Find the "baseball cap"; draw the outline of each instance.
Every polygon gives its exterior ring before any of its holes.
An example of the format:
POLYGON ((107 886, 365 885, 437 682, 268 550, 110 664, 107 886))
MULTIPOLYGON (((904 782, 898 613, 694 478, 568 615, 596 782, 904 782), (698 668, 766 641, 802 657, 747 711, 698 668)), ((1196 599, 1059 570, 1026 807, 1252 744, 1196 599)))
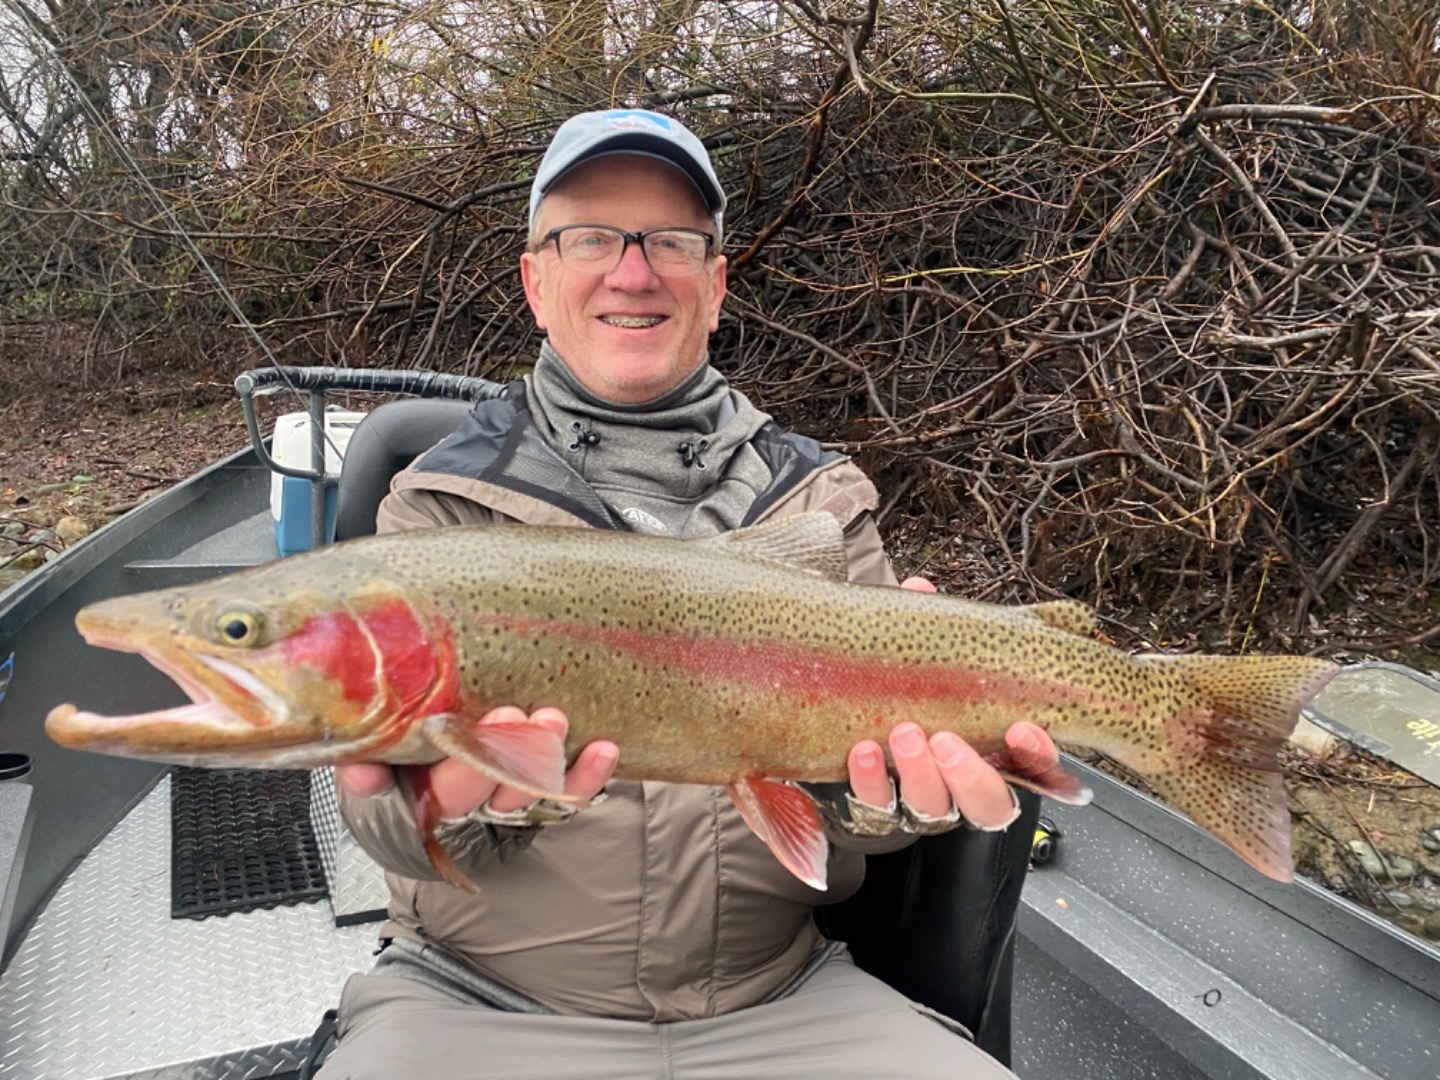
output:
POLYGON ((532 185, 529 206, 529 220, 532 227, 541 200, 560 179, 580 164, 598 157, 623 153, 640 154, 668 162, 686 174, 698 190, 708 210, 720 227, 726 198, 704 145, 696 136, 676 120, 651 111, 618 109, 578 114, 562 124, 553 137, 542 159, 532 185))

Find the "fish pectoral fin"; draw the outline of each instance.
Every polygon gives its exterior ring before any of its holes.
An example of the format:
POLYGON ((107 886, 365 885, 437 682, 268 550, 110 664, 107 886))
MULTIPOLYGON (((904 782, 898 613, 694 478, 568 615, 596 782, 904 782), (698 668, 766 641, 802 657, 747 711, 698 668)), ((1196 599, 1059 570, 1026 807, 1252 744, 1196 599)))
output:
POLYGON ((504 784, 518 789, 536 797, 566 803, 582 801, 564 792, 564 776, 566 765, 564 739, 552 730, 528 721, 477 721, 458 714, 438 714, 423 718, 420 728, 430 743, 447 755, 464 761, 472 767, 504 784))
POLYGON ((828 845, 819 808, 811 796, 786 782, 762 777, 741 777, 726 785, 730 796, 747 824, 789 871, 812 888, 823 891, 827 888, 828 845))
POLYGON ((1067 599, 1022 606, 1019 610, 1038 619, 1051 627, 1087 637, 1091 636, 1098 626, 1098 620, 1094 610, 1083 602, 1067 599))
POLYGON ((1045 755, 1007 746, 997 753, 987 756, 986 760, 1009 782, 1023 789, 1045 795, 1070 805, 1086 805, 1093 799, 1093 791, 1057 763, 1051 763, 1045 755))
POLYGON ((834 581, 847 582, 848 574, 843 530, 838 520, 827 511, 814 511, 740 529, 695 541, 699 544, 721 547, 730 552, 805 570, 834 581))
POLYGON ((435 827, 439 819, 438 804, 431 784, 428 766, 397 766, 395 770, 401 789, 409 800, 413 811, 418 837, 431 864, 449 884, 473 894, 479 891, 475 883, 468 878, 440 843, 435 834, 435 827))

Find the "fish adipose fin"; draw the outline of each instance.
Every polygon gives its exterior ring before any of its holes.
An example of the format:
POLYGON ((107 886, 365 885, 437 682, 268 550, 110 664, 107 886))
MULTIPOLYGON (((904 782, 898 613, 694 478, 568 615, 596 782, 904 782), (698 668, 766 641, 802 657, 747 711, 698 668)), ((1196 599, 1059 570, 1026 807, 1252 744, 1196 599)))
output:
POLYGON ((823 892, 827 887, 828 842, 824 833, 822 817, 814 799, 803 791, 787 783, 762 777, 743 777, 729 783, 727 790, 746 823, 767 845, 782 864, 804 883, 823 892))
POLYGON ((397 766, 395 770, 401 790, 405 793, 412 807, 418 836, 430 862, 448 883, 469 893, 478 893, 478 888, 461 870, 435 836, 435 827, 439 817, 437 801, 430 783, 428 766, 397 766))
POLYGON ((1140 770, 1159 796, 1226 843, 1257 870, 1283 883, 1293 879, 1289 816, 1278 753, 1294 727, 1300 710, 1340 669, 1329 661, 1296 657, 1145 657, 1146 662, 1174 670, 1194 686, 1196 699, 1170 720, 1166 735, 1179 760, 1176 768, 1157 774, 1140 770))
POLYGON ((427 717, 421 722, 425 736, 434 746, 448 756, 457 758, 498 781, 537 797, 567 803, 581 801, 564 793, 565 749, 562 737, 543 726, 526 721, 478 722, 457 714, 440 714, 427 717))
POLYGON ((837 582, 846 582, 848 578, 843 529, 835 517, 824 511, 814 511, 736 530, 694 542, 723 548, 733 554, 738 553, 759 559, 801 569, 837 582))

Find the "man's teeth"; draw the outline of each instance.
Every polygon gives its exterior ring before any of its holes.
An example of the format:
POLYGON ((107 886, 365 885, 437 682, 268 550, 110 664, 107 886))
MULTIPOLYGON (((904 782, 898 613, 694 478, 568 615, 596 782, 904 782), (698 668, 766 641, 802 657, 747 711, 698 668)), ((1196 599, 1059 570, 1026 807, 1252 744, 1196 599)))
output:
POLYGON ((624 328, 648 328, 658 325, 663 319, 659 316, 602 316, 600 320, 609 325, 624 328))

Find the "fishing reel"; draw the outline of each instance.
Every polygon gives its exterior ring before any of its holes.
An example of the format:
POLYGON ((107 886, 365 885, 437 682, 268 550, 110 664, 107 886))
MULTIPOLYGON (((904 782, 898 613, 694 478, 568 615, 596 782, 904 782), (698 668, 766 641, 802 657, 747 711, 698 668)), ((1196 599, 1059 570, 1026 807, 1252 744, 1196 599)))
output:
POLYGON ((1032 867, 1045 866, 1054 861, 1058 851, 1058 842, 1063 834, 1050 818, 1042 817, 1037 822, 1031 846, 1030 863, 1032 867))

